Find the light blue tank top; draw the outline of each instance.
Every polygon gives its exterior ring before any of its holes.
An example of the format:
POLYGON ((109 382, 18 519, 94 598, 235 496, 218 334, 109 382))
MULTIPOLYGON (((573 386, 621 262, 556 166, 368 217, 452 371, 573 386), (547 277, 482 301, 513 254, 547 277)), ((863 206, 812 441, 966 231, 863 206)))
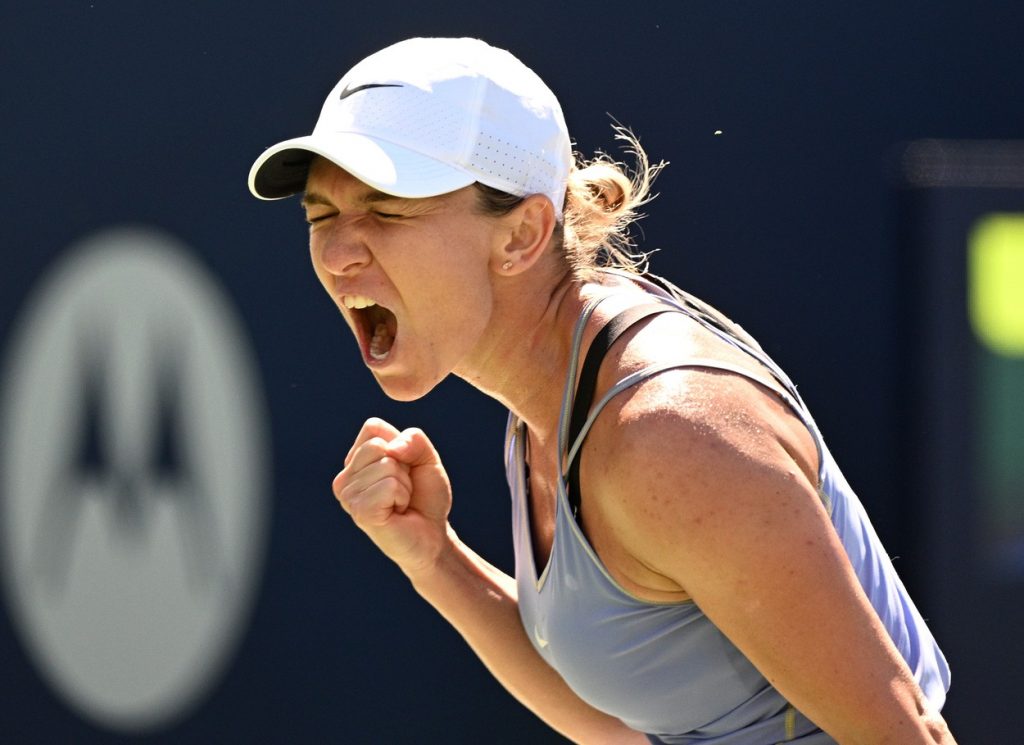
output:
MULTIPOLYGON (((693 602, 656 603, 640 600, 622 588, 608 573, 571 514, 564 477, 558 482, 555 534, 547 567, 535 567, 528 508, 524 426, 510 415, 506 441, 506 469, 512 497, 515 560, 520 616, 537 651, 585 701, 662 742, 675 744, 754 745, 794 741, 806 745, 834 742, 781 696, 693 602)), ((598 301, 587 305, 578 323, 562 409, 560 447, 574 457, 599 411, 618 392, 666 369, 695 366, 730 370, 762 383, 783 397, 812 433, 819 451, 819 494, 868 598, 929 701, 940 709, 949 686, 949 668, 933 637, 897 575, 861 505, 826 448, 813 421, 791 382, 764 353, 708 325, 712 331, 761 361, 777 380, 709 359, 689 360, 649 368, 620 381, 594 407, 576 443, 566 443, 582 330, 598 301)), ((646 288, 663 301, 703 323, 698 316, 652 284, 646 288)))

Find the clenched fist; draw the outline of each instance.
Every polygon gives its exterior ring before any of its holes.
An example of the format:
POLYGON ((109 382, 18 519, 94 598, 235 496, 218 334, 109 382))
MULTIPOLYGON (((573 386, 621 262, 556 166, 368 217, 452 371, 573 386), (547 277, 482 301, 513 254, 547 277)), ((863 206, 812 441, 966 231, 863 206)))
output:
POLYGON ((334 495, 359 528, 363 530, 386 555, 398 564, 406 574, 413 575, 433 567, 448 541, 447 522, 452 502, 450 482, 434 447, 422 431, 414 428, 401 431, 381 419, 371 418, 365 422, 345 460, 345 467, 335 478, 333 484, 334 495))

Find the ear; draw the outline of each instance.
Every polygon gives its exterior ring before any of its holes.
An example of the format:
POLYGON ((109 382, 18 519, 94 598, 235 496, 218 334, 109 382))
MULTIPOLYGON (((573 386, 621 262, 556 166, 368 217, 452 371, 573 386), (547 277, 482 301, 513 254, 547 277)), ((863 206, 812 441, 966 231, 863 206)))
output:
POLYGON ((543 254, 549 245, 556 223, 554 208, 550 200, 543 195, 535 194, 527 197, 502 219, 507 220, 507 231, 502 232, 503 240, 495 249, 492 259, 494 271, 504 276, 514 276, 532 267, 543 254))

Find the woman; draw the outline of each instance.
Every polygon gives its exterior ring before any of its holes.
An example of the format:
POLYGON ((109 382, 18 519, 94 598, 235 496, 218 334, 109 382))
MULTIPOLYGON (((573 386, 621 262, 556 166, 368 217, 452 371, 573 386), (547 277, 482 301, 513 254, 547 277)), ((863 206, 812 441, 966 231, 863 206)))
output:
POLYGON ((950 679, 945 661, 789 380, 741 329, 683 292, 640 273, 642 259, 623 239, 656 171, 631 139, 639 167, 633 179, 607 158, 575 164, 559 104, 540 79, 511 55, 471 39, 414 39, 391 46, 356 65, 329 94, 313 134, 278 144, 258 158, 249 176, 252 193, 269 200, 304 191, 313 266, 358 340, 365 363, 389 397, 417 399, 452 372, 510 408, 506 461, 515 514, 516 579, 495 569, 461 542, 447 521, 452 496, 442 463, 425 433, 372 419, 363 425, 332 488, 341 505, 431 604, 451 622, 508 690, 558 731, 581 743, 954 742, 939 713, 950 679))

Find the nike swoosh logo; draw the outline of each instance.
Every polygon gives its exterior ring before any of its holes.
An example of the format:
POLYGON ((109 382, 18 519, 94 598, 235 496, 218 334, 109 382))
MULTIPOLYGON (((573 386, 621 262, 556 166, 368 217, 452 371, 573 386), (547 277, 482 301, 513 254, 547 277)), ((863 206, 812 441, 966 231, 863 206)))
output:
POLYGON ((542 638, 536 625, 535 624, 534 631, 534 635, 536 640, 541 648, 546 648, 549 644, 548 640, 542 638))
POLYGON ((365 84, 354 87, 347 87, 340 93, 339 100, 343 100, 357 92, 373 88, 396 87, 405 87, 400 84, 377 84, 371 83, 369 84, 365 84))

